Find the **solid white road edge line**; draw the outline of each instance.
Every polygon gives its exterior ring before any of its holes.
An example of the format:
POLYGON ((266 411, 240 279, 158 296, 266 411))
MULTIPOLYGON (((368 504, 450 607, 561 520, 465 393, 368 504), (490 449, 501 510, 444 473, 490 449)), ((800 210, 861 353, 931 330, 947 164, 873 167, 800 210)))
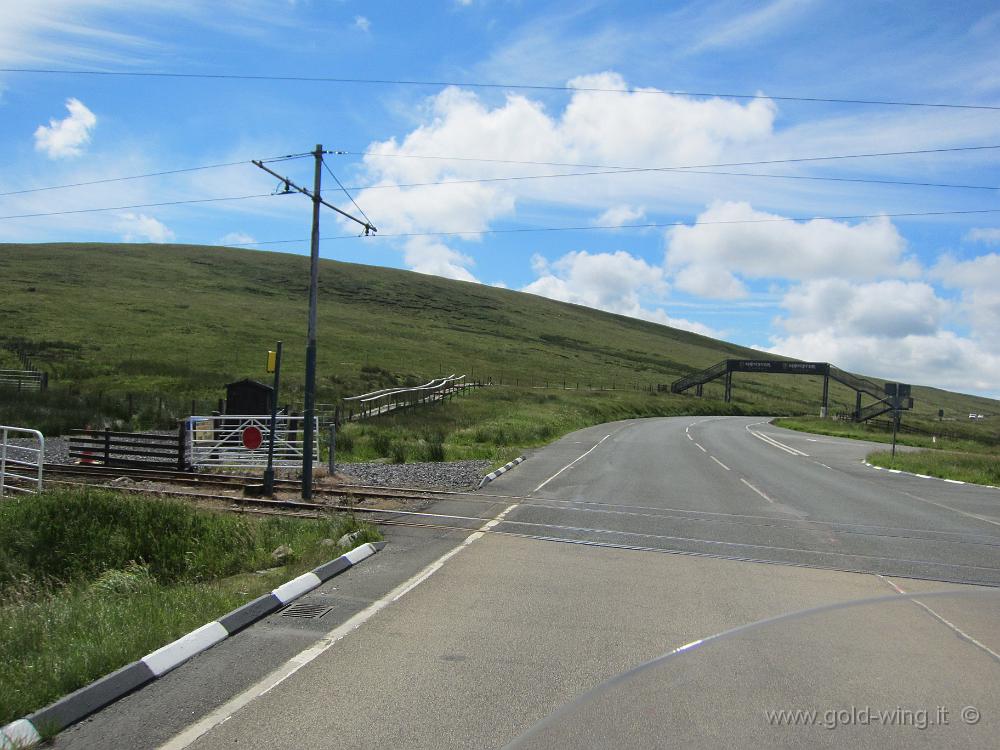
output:
POLYGON ((785 444, 771 437, 759 432, 752 430, 750 430, 748 425, 747 430, 750 434, 759 439, 792 455, 807 457, 810 455, 785 444))
POLYGON ((183 750, 213 728, 228 720, 237 712, 258 698, 266 694, 311 662, 383 609, 406 594, 439 570, 450 559, 478 539, 484 536, 486 531, 500 523, 518 504, 511 505, 438 559, 336 628, 315 644, 296 655, 255 684, 229 701, 159 746, 158 750, 183 750))
POLYGON ((586 452, 562 468, 535 488, 532 493, 537 492, 562 473, 587 456, 612 435, 609 434, 605 436, 586 452))

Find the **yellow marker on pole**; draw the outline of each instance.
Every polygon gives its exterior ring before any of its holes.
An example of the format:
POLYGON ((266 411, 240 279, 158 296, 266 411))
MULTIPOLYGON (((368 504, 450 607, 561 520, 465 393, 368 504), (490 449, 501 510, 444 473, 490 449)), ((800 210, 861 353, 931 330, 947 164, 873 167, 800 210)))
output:
POLYGON ((276 351, 269 350, 267 353, 267 357, 266 372, 270 373, 274 373, 276 368, 276 360, 277 356, 276 351))

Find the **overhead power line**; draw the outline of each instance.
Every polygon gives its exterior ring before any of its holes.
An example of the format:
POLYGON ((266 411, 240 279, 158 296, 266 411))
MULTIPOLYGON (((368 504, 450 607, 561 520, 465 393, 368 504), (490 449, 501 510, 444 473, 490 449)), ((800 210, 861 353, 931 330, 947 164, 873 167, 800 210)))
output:
POLYGON ((325 83, 367 85, 398 85, 428 87, 442 87, 451 86, 484 89, 510 89, 553 92, 578 92, 710 97, 748 100, 767 99, 781 101, 903 107, 919 107, 998 111, 1000 105, 993 105, 856 98, 842 98, 755 94, 652 89, 648 88, 639 89, 519 83, 495 83, 476 81, 389 79, 371 79, 367 78, 277 75, 190 73, 159 71, 115 71, 26 68, 0 68, 1 73, 150 78, 325 83))
MULTIPOLYGON (((342 150, 324 151, 328 155, 367 156, 382 158, 397 158, 557 167, 597 170, 590 172, 514 176, 386 185, 344 187, 332 172, 331 174, 343 190, 352 190, 419 187, 435 185, 524 180, 651 171, 686 171, 696 174, 707 174, 697 170, 741 166, 752 166, 929 154, 1000 149, 1000 144, 888 152, 879 152, 708 164, 653 167, 636 167, 592 164, 413 154, 386 154, 370 151, 350 151, 342 150)), ((241 160, 86 181, 0 192, 0 197, 126 181, 250 164, 253 160, 241 160)), ((859 182, 951 188, 994 190, 998 186, 966 185, 885 180, 781 175, 762 175, 743 173, 711 172, 720 175, 859 182)), ((277 156, 261 160, 264 164, 307 157, 310 153, 277 156)))
POLYGON ((107 207, 102 207, 45 212, 0 216, 0 220, 43 217, 76 214, 158 207, 174 206, 178 205, 211 203, 273 197, 273 193, 225 197, 179 200, 174 201, 107 207))
POLYGON ((799 157, 763 160, 654 167, 646 167, 600 164, 514 160, 491 158, 397 153, 389 154, 373 151, 350 151, 342 150, 327 152, 335 155, 372 156, 382 158, 393 158, 459 161, 520 165, 563 167, 570 168, 616 170, 684 170, 797 163, 915 155, 992 150, 1000 150, 1000 144, 948 147, 926 149, 799 157))
POLYGON ((604 175, 625 175, 646 172, 728 176, 758 178, 859 183, 885 185, 910 186, 982 190, 999 190, 1000 186, 988 185, 974 185, 860 178, 814 176, 701 170, 686 168, 648 168, 593 171, 462 179, 409 183, 383 183, 367 186, 352 186, 346 189, 357 191, 442 186, 483 183, 508 182, 604 175))
MULTIPOLYGON (((145 173, 136 175, 122 176, 51 186, 36 187, 4 192, 0 192, 1 197, 53 190, 102 184, 185 173, 220 168, 252 164, 250 159, 245 160, 219 163, 145 173)), ((299 158, 311 155, 307 153, 272 157, 261 161, 269 163, 299 158)))
POLYGON ((352 190, 371 190, 465 184, 521 181, 602 175, 668 172, 684 172, 696 174, 844 182, 982 190, 996 190, 1000 187, 991 185, 973 185, 865 178, 832 177, 711 171, 702 170, 720 168, 844 160, 883 157, 937 154, 941 153, 992 150, 1000 149, 1000 144, 886 152, 877 152, 708 164, 652 167, 637 167, 554 162, 528 161, 412 154, 384 154, 376 152, 333 151, 338 155, 367 156, 390 158, 404 158, 520 165, 571 167, 587 169, 591 171, 475 178, 351 187, 352 190))
MULTIPOLYGON (((856 221, 881 218, 909 218, 956 215, 1000 214, 1000 208, 983 209, 931 211, 800 217, 771 217, 767 218, 700 221, 651 222, 635 224, 611 225, 585 225, 554 227, 526 227, 456 231, 393 233, 382 233, 372 236, 380 238, 455 237, 489 234, 507 234, 636 229, 664 228, 721 225, 736 225, 820 221, 856 221)), ((308 239, 291 239, 233 243, 225 246, 234 247, 245 247, 263 245, 294 244, 309 241, 308 239)), ((320 238, 324 240, 337 240, 356 239, 359 235, 336 235, 320 238)))

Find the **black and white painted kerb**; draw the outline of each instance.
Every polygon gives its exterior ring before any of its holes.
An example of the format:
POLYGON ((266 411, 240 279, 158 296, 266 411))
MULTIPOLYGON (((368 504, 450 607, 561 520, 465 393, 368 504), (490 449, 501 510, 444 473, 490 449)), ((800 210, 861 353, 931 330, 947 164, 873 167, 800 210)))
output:
POLYGON ((883 467, 875 465, 862 458, 862 463, 866 466, 873 469, 881 471, 885 471, 891 474, 903 475, 915 477, 923 479, 932 479, 958 485, 970 485, 974 487, 981 487, 1000 490, 1000 486, 980 484, 958 480, 945 478, 935 477, 928 475, 883 467))
POLYGON ((506 464, 498 469, 483 477, 477 489, 482 489, 483 486, 511 469, 525 460, 525 456, 521 456, 506 464))
POLYGON ((192 657, 284 606, 382 549, 384 543, 364 544, 292 580, 220 618, 199 628, 132 663, 90 684, 29 716, 15 721, 0 729, 0 750, 29 747, 41 741, 40 729, 48 734, 62 730, 177 667, 192 657))

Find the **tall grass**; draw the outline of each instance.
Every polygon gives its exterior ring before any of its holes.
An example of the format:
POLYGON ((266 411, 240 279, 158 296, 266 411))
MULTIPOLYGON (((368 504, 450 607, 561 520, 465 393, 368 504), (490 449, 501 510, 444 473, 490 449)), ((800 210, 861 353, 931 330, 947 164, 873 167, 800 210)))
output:
POLYGON ((349 531, 362 530, 361 542, 377 539, 377 533, 344 515, 320 519, 258 518, 216 514, 171 501, 120 496, 105 490, 56 491, 0 503, 0 725, 24 715, 221 615, 343 551, 320 543, 325 539, 336 540, 349 531), (270 552, 284 543, 293 549, 292 561, 276 568, 270 552))

